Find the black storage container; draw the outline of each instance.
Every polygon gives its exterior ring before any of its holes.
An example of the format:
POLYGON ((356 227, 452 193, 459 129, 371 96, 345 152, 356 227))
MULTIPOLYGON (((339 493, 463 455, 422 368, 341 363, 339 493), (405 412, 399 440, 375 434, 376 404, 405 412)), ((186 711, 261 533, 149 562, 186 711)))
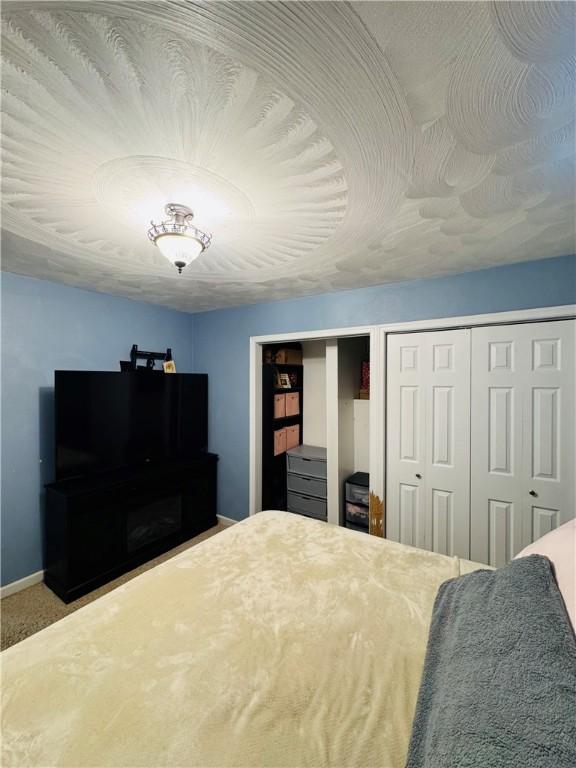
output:
POLYGON ((347 479, 345 485, 346 507, 346 527, 356 530, 369 531, 369 474, 362 472, 356 472, 347 479))

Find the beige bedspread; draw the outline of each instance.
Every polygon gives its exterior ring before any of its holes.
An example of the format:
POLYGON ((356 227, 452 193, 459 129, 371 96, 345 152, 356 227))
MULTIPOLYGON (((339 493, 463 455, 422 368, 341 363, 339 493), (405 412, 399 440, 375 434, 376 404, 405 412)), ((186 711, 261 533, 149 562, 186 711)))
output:
POLYGON ((241 523, 173 558, 3 653, 3 766, 258 766, 330 766, 394 768, 403 767, 423 662, 433 601, 440 582, 460 574, 460 560, 418 550, 282 512, 265 512, 241 523))

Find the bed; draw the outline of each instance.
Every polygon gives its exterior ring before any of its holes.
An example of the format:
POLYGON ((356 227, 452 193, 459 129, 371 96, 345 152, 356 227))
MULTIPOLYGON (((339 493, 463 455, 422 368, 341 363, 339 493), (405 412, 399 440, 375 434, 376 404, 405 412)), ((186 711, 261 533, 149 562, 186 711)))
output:
POLYGON ((423 664, 433 603, 441 582, 482 567, 457 558, 430 553, 283 512, 263 512, 174 557, 3 653, 3 766, 236 766, 354 766, 404 767, 423 664))

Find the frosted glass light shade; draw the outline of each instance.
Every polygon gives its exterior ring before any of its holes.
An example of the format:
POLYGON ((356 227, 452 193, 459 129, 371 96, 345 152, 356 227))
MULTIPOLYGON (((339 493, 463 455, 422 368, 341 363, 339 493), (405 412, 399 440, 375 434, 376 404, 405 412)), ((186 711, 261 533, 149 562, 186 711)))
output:
POLYGON ((189 207, 179 203, 168 203, 164 209, 169 218, 158 224, 151 221, 151 226, 147 233, 149 240, 155 244, 163 255, 177 268, 179 273, 189 264, 197 258, 211 244, 211 236, 192 225, 193 213, 189 207))
POLYGON ((170 234, 166 233, 156 238, 156 244, 163 256, 164 256, 181 271, 199 256, 204 249, 204 245, 198 240, 193 237, 182 234, 170 234))

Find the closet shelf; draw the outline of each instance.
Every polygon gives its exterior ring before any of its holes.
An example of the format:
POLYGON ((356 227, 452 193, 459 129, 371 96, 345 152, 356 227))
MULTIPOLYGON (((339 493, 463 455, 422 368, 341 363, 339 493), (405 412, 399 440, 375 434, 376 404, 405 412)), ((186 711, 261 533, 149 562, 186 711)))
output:
POLYGON ((276 424, 280 422, 284 422, 293 419, 300 420, 301 415, 299 412, 298 414, 290 415, 289 416, 277 417, 274 418, 274 424, 276 424))

